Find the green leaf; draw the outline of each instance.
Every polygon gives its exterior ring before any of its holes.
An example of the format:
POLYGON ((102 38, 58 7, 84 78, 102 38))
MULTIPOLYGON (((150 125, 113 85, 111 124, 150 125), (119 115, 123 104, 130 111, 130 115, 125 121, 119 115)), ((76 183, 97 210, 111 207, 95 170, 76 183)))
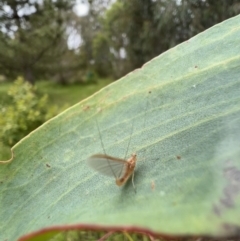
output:
POLYGON ((14 240, 23 235, 53 225, 84 225, 89 228, 93 225, 112 227, 135 227, 167 235, 235 235, 240 229, 240 63, 240 15, 214 27, 172 49, 151 61, 144 66, 52 119, 18 143, 13 149, 14 159, 10 164, 2 165, 0 169, 0 240, 14 240), (102 140, 106 154, 116 157, 124 158, 128 149, 127 158, 135 151, 138 156, 135 178, 136 194, 130 181, 123 187, 116 186, 114 178, 103 176, 89 168, 85 160, 91 155, 104 152, 101 144, 102 140), (97 128, 99 123, 100 136, 97 128))

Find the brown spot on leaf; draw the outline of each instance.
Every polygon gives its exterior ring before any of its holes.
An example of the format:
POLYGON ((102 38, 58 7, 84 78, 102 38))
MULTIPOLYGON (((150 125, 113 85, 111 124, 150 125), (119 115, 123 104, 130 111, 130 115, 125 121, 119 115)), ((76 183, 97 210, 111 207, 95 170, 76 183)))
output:
POLYGON ((221 225, 221 231, 223 231, 225 236, 240 236, 240 228, 238 226, 231 224, 225 223, 221 225))
POLYGON ((230 208, 234 207, 234 202, 236 197, 240 192, 240 170, 239 170, 235 167, 232 166, 224 169, 224 176, 227 180, 228 183, 223 192, 224 194, 223 198, 220 199, 221 203, 227 207, 230 208))
POLYGON ((213 212, 214 212, 216 216, 220 216, 221 214, 220 209, 217 205, 213 205, 213 212))
POLYGON ((46 167, 50 168, 51 166, 47 163, 46 162, 46 167))
POLYGON ((240 171, 237 167, 233 166, 230 166, 223 169, 223 175, 227 182, 227 185, 224 187, 222 195, 220 198, 218 203, 213 205, 213 211, 217 216, 221 216, 222 212, 227 209, 234 208, 235 206, 235 200, 240 193, 240 171))
POLYGON ((83 109, 85 111, 89 110, 90 108, 90 106, 86 105, 88 106, 84 106, 83 109))
POLYGON ((176 157, 179 161, 181 158, 181 156, 177 155, 176 157))
POLYGON ((153 181, 151 181, 151 189, 154 190, 155 188, 155 182, 153 181))

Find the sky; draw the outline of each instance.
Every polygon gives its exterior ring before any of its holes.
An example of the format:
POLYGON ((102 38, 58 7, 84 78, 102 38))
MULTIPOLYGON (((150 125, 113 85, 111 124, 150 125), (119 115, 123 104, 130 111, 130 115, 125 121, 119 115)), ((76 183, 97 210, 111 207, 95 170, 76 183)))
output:
MULTIPOLYGON (((80 46, 81 42, 81 37, 77 31, 73 28, 69 28, 67 31, 68 35, 69 33, 68 41, 68 45, 69 49, 76 49, 80 46)), ((89 9, 89 5, 88 0, 76 0, 76 4, 73 9, 73 10, 79 17, 84 16, 88 14, 89 9)))
POLYGON ((89 9, 89 4, 87 0, 76 0, 76 4, 73 10, 74 10, 75 13, 79 16, 83 16, 87 14, 89 9))
MULTIPOLYGON (((68 45, 70 49, 77 49, 81 44, 81 37, 78 32, 74 29, 73 28, 69 28, 67 32, 69 34, 68 41, 68 45)), ((88 14, 89 8, 89 1, 87 0, 76 0, 76 4, 73 9, 73 10, 79 17, 84 16, 88 14)), ((117 0, 112 0, 110 1, 105 1, 106 6, 112 6, 110 5, 116 1, 117 0)), ((100 4, 103 4, 104 0, 103 2, 100 4)))

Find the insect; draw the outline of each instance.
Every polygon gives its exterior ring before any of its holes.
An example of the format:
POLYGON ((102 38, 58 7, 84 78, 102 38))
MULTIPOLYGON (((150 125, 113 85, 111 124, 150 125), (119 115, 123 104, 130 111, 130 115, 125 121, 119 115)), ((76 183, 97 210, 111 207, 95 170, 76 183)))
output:
POLYGON ((135 186, 133 181, 134 171, 136 165, 137 157, 137 156, 134 152, 128 160, 126 160, 106 155, 107 154, 96 154, 92 156, 88 159, 88 164, 94 169, 104 175, 110 176, 114 176, 116 180, 116 184, 119 186, 123 186, 132 175, 132 183, 135 190, 135 186))
MULTIPOLYGON (((106 154, 102 140, 100 133, 100 130, 97 119, 96 121, 98 130, 101 142, 101 144, 105 154, 96 154, 92 156, 89 157, 87 161, 90 167, 102 174, 108 176, 113 176, 115 177, 116 185, 121 186, 123 186, 132 175, 132 182, 134 190, 135 190, 134 179, 134 170, 136 165, 137 157, 137 156, 134 152, 129 159, 125 160, 126 158, 123 159, 110 156, 106 154)), ((130 143, 130 137, 126 153, 127 155, 129 145, 130 143)), ((132 126, 132 131, 133 129, 133 124, 132 126)))
MULTIPOLYGON (((133 153, 130 158, 126 160, 126 158, 128 151, 131 139, 131 137, 130 136, 124 159, 114 157, 107 155, 103 144, 102 138, 101 138, 99 125, 97 120, 96 118, 96 123, 102 147, 104 154, 96 154, 89 157, 87 161, 90 167, 91 167, 95 170, 104 175, 110 176, 114 176, 115 177, 116 185, 121 186, 123 186, 128 180, 132 175, 132 183, 135 193, 136 191, 134 183, 134 172, 136 165, 137 160, 137 156, 136 153, 133 153)), ((145 127, 146 113, 148 105, 148 101, 145 108, 144 129, 145 127)), ((131 136, 132 136, 133 130, 133 124, 132 122, 131 136)), ((151 92, 152 91, 147 92, 150 94, 151 92)))

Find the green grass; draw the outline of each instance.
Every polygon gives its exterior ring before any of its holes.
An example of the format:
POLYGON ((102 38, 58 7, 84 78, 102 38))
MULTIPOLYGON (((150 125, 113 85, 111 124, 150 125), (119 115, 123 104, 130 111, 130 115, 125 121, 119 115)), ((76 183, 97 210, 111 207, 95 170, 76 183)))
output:
POLYGON ((38 82, 36 85, 39 91, 40 91, 49 95, 49 99, 52 104, 56 104, 60 106, 66 104, 73 105, 84 99, 88 97, 94 93, 112 82, 112 80, 110 79, 101 79, 95 84, 74 84, 66 86, 64 86, 54 83, 45 81, 43 82, 38 82))
MULTIPOLYGON (((62 111, 64 106, 68 107, 77 103, 86 98, 94 93, 112 82, 112 79, 101 79, 95 84, 75 84, 63 86, 49 81, 45 81, 37 82, 36 86, 38 90, 42 93, 48 94, 49 98, 49 106, 56 105, 60 107, 62 111)), ((9 100, 8 99, 7 92, 12 83, 5 82, 0 84, 0 105, 6 105, 9 100)), ((4 160, 10 158, 10 151, 9 147, 4 146, 0 141, 0 160, 4 160)))

